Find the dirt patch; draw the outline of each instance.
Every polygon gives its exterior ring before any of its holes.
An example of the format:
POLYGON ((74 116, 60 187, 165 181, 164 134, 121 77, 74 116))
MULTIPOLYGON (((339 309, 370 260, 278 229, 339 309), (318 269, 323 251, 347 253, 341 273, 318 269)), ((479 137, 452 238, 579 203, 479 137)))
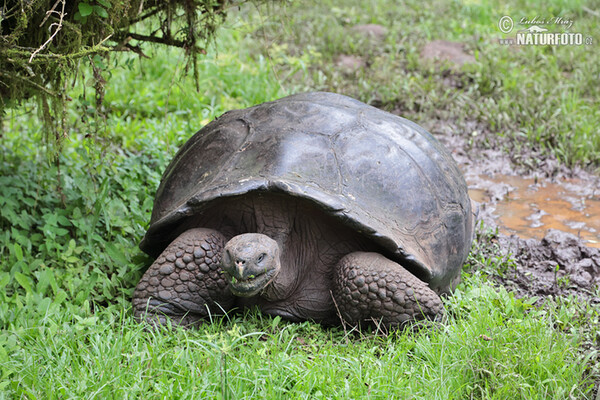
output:
POLYGON ((462 44, 443 40, 436 40, 426 44, 421 51, 421 58, 424 60, 436 60, 447 61, 458 66, 461 66, 466 63, 471 63, 475 62, 475 58, 471 55, 466 53, 462 44))
MULTIPOLYGON (((512 271, 498 271, 493 275, 497 281, 522 296, 539 296, 542 302, 545 296, 563 296, 576 295, 580 300, 600 305, 599 291, 600 283, 600 249, 587 246, 585 240, 577 236, 577 228, 589 222, 594 215, 582 212, 578 218, 582 221, 569 221, 563 225, 569 231, 569 224, 576 229, 573 234, 553 229, 548 230, 544 223, 544 211, 532 212, 530 219, 521 218, 524 225, 533 226, 534 235, 518 232, 522 236, 508 234, 502 225, 501 207, 511 207, 507 199, 514 198, 518 190, 522 190, 516 182, 523 179, 529 179, 527 189, 542 192, 542 188, 549 188, 566 203, 565 208, 580 208, 587 203, 600 200, 600 178, 579 168, 568 168, 552 157, 532 148, 522 148, 519 153, 510 155, 506 150, 512 147, 506 138, 502 139, 491 134, 484 125, 474 121, 458 122, 443 120, 422 124, 449 149, 463 172, 470 190, 478 191, 481 196, 479 200, 479 218, 483 223, 483 231, 499 230, 493 240, 502 255, 515 261, 512 271)), ((539 210, 547 209, 548 197, 537 200, 539 210)))
MULTIPOLYGON (((580 317, 597 315, 589 311, 600 307, 600 249, 586 246, 584 239, 577 235, 577 229, 589 224, 596 216, 594 212, 585 212, 585 207, 593 202, 600 203, 600 177, 578 168, 569 168, 550 155, 530 146, 517 146, 507 137, 495 136, 484 124, 474 121, 449 121, 440 119, 422 124, 448 148, 464 173, 470 191, 479 191, 483 196, 479 201, 478 239, 475 243, 471 268, 482 269, 492 279, 520 297, 537 297, 536 305, 541 305, 550 298, 567 302, 569 297, 577 298, 580 317), (535 238, 501 233, 505 231, 502 207, 522 189, 518 183, 528 178, 527 190, 552 190, 568 211, 581 211, 579 225, 571 225, 576 234, 553 229, 546 230, 544 210, 548 208, 547 196, 536 200, 539 212, 532 214, 530 220, 521 221, 526 225, 537 225, 535 238), (477 260, 493 258, 504 258, 503 270, 493 270, 477 260)), ((581 346, 581 355, 600 350, 600 335, 597 331, 597 320, 589 320, 589 327, 581 346)), ((590 366, 589 379, 596 380, 596 398, 600 400, 600 382, 598 378, 598 355, 587 361, 590 366)))
POLYGON ((352 28, 352 31, 356 32, 364 36, 380 40, 384 38, 387 34, 387 29, 381 25, 375 24, 366 24, 362 25, 357 25, 352 28))
POLYGON ((546 296, 559 296, 572 295, 578 297, 588 298, 593 304, 600 304, 600 300, 597 289, 600 284, 600 249, 585 246, 580 238, 572 234, 550 228, 541 241, 534 239, 522 239, 515 235, 508 236, 504 235, 499 236, 498 240, 502 252, 514 259, 515 263, 515 271, 505 273, 500 281, 504 285, 516 292, 523 295, 546 296))
POLYGON ((355 72, 366 67, 366 63, 364 59, 358 56, 341 54, 335 59, 335 64, 345 72, 347 73, 351 72, 355 72))
POLYGON ((565 178, 558 183, 545 179, 523 178, 519 176, 496 174, 493 178, 488 176, 474 176, 469 179, 471 199, 486 205, 493 201, 493 210, 488 207, 487 212, 492 211, 494 215, 502 233, 519 235, 519 236, 541 240, 544 236, 547 229, 556 229, 571 233, 582 239, 587 246, 600 248, 600 198, 592 192, 592 188, 588 186, 580 179, 565 178))

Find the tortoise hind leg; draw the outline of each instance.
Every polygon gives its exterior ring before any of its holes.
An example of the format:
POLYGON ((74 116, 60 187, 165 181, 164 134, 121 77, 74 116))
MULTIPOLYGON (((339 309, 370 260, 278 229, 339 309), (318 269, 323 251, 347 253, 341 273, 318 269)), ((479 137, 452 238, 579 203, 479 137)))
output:
POLYGON ((443 313, 443 307, 440 297, 422 281, 398 264, 377 253, 353 252, 342 258, 335 268, 333 284, 333 295, 342 317, 347 322, 356 324, 366 320, 381 320, 384 325, 391 327, 400 326, 407 322, 423 319, 434 319, 443 313))
POLYGON ((186 326, 199 323, 203 319, 211 314, 222 314, 233 307, 235 299, 229 290, 227 281, 220 271, 221 253, 225 243, 225 239, 222 234, 214 230, 198 228, 185 231, 171 243, 147 270, 136 287, 133 297, 133 308, 136 319, 145 320, 153 324, 166 324, 169 319, 173 324, 186 326))

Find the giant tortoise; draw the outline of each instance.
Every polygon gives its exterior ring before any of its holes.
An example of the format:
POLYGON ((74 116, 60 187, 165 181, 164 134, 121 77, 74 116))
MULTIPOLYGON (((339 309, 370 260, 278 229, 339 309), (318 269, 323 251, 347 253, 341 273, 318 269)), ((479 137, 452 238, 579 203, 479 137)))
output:
POLYGON ((150 226, 139 247, 157 259, 142 276, 133 296, 135 317, 153 323, 196 324, 210 315, 256 306, 264 313, 294 321, 311 320, 327 324, 377 321, 390 327, 425 318, 435 318, 444 312, 440 295, 453 289, 471 245, 474 219, 465 181, 451 155, 432 135, 414 123, 340 94, 318 92, 294 95, 246 109, 227 112, 200 130, 182 147, 164 173, 156 195, 150 226))

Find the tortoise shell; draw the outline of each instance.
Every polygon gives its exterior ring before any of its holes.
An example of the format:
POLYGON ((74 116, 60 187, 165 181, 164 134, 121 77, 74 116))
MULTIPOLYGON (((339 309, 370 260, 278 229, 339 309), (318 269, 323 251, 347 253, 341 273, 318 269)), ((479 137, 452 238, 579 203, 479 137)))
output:
POLYGON ((147 253, 156 256, 180 233, 185 221, 201 212, 208 203, 257 191, 275 192, 307 199, 351 229, 361 232, 386 250, 388 256, 400 263, 436 290, 444 291, 458 275, 470 249, 473 233, 473 215, 464 177, 448 151, 427 131, 410 121, 339 94, 317 92, 294 95, 245 109, 227 112, 201 129, 180 149, 164 173, 156 195, 150 226, 139 247, 147 253))

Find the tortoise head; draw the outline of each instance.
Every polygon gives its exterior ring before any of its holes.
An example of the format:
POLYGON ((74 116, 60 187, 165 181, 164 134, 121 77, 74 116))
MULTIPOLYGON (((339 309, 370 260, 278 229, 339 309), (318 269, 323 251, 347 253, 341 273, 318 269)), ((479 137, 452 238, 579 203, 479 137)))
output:
POLYGON ((234 295, 244 297, 250 297, 260 293, 274 280, 281 268, 280 259, 280 250, 277 242, 264 234, 252 233, 246 233, 234 237, 226 244, 223 250, 221 265, 228 279, 230 288, 234 295))

